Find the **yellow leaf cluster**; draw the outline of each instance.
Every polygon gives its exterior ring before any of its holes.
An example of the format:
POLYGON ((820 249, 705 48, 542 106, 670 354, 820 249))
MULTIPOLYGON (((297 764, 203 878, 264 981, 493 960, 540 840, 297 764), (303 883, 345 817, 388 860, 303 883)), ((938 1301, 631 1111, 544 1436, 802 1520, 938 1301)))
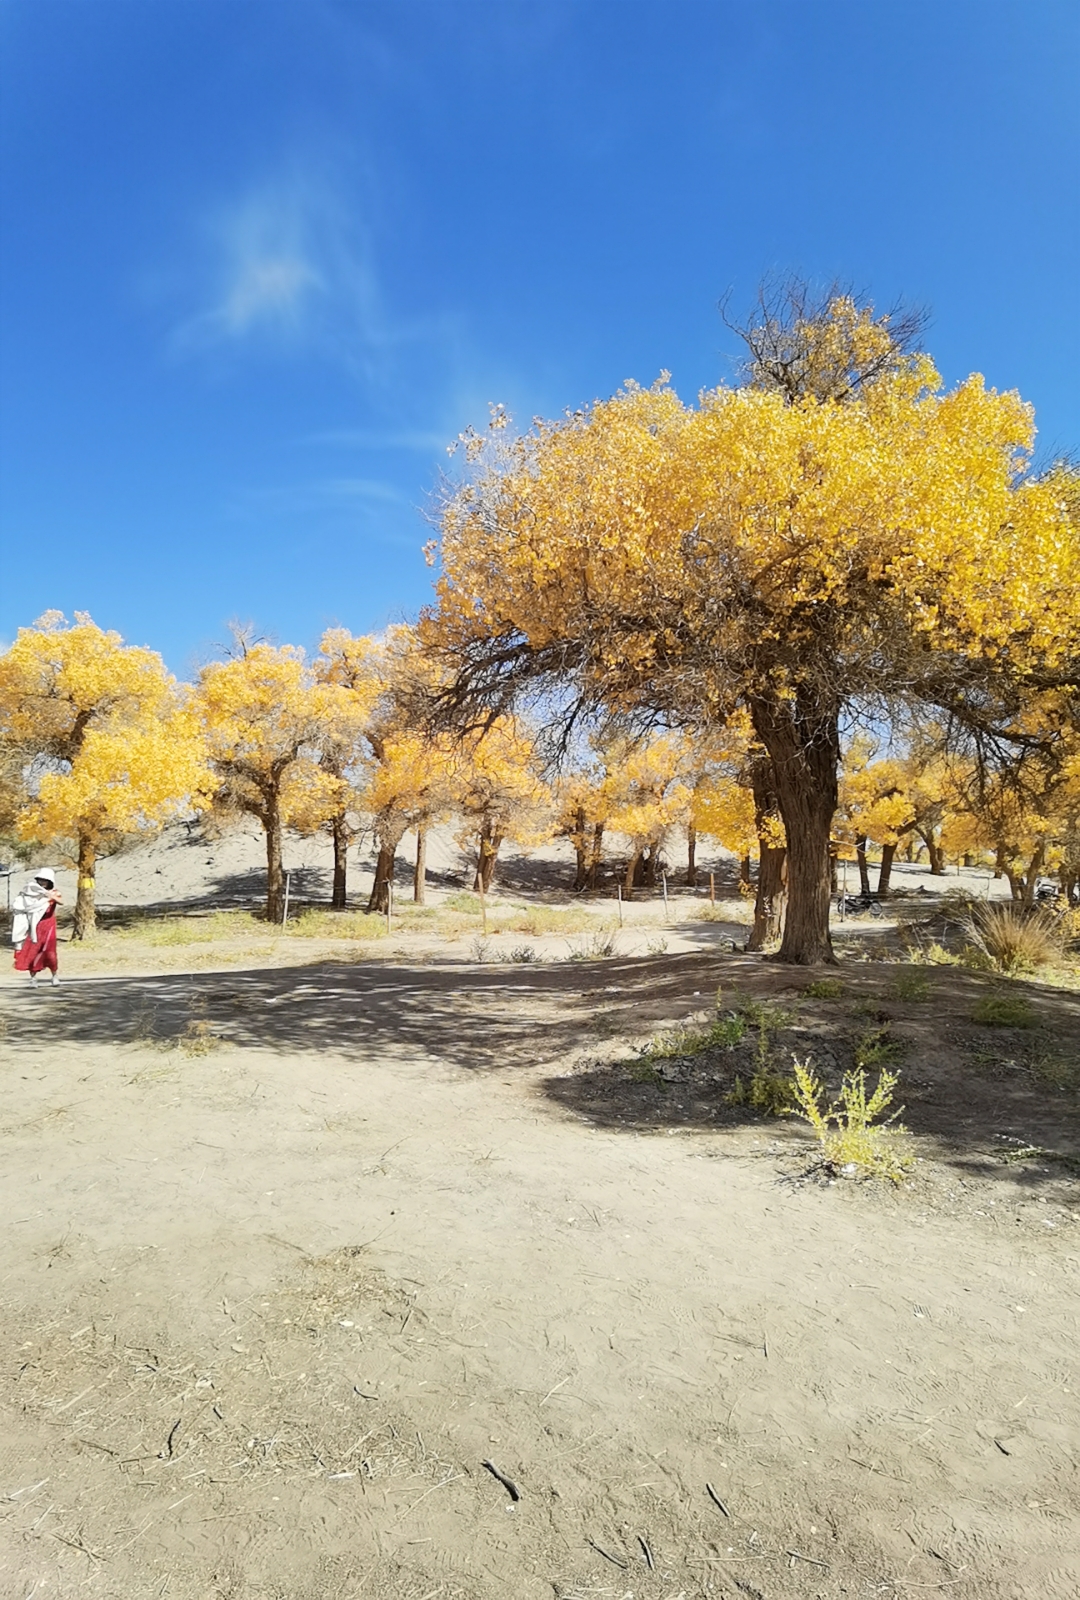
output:
POLYGON ((0 727, 6 747, 20 753, 36 777, 17 816, 17 830, 26 839, 79 840, 86 861, 112 848, 127 835, 152 831, 200 798, 208 783, 199 726, 188 701, 155 652, 125 644, 117 633, 104 631, 80 612, 72 625, 56 612, 47 614, 34 627, 21 629, 13 645, 0 659, 0 727))

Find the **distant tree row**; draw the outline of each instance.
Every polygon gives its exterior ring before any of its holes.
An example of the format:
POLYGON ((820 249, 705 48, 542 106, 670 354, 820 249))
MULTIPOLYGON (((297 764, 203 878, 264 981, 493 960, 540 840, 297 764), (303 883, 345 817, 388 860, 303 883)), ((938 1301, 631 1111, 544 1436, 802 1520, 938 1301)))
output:
POLYGON ((67 848, 79 871, 76 934, 92 929, 97 857, 187 810, 256 817, 267 837, 268 917, 282 915, 282 830, 325 831, 334 843, 333 905, 345 905, 347 846, 369 828, 378 848, 371 907, 385 907, 395 855, 407 832, 418 836, 417 895, 423 895, 425 834, 453 815, 476 852, 476 886, 489 888, 502 843, 562 834, 574 844, 578 890, 597 884, 606 837, 626 839, 625 892, 652 881, 673 829, 686 830, 691 882, 697 834, 712 835, 740 858, 747 887, 757 857, 753 943, 797 964, 830 960, 830 867, 839 843, 851 842, 869 890, 868 845, 881 848, 877 893, 888 893, 893 859, 918 839, 938 872, 946 858, 989 855, 1019 900, 1033 897, 1040 874, 1056 870, 1071 895, 1080 887, 1080 475, 1066 462, 1035 470, 1031 408, 974 377, 945 393, 910 313, 880 315, 837 290, 815 299, 797 282, 763 298, 740 332, 749 354, 741 379, 684 406, 663 379, 515 436, 501 408, 485 433, 462 435, 462 470, 443 495, 437 600, 417 623, 373 638, 329 631, 315 659, 238 634, 232 656, 204 667, 195 685, 177 685, 154 652, 125 645, 84 617, 44 616, 0 657, 0 828, 67 848))
MULTIPOLYGON (((177 684, 154 652, 129 645, 80 614, 73 625, 54 612, 24 630, 0 661, 0 727, 3 755, 0 824, 25 842, 58 847, 78 869, 75 933, 84 938, 94 927, 94 877, 98 859, 184 813, 257 820, 267 840, 267 918, 282 916, 284 829, 330 837, 334 859, 332 906, 346 906, 348 847, 368 832, 378 849, 368 909, 385 911, 397 853, 407 833, 416 835, 414 898, 424 900, 426 838, 431 827, 457 817, 459 844, 475 853, 474 888, 490 890, 501 846, 567 838, 575 849, 574 891, 596 889, 613 835, 622 840, 622 893, 653 886, 676 833, 686 841, 686 884, 697 884, 696 841, 708 836, 738 858, 742 890, 756 896, 751 948, 764 949, 780 934, 787 898, 786 827, 768 783, 768 763, 746 715, 736 716, 711 740, 676 731, 632 733, 614 723, 595 731, 555 778, 545 772, 530 725, 505 714, 466 734, 430 721, 440 702, 431 663, 414 630, 401 626, 376 639, 331 629, 312 663, 292 646, 275 647, 238 633, 232 657, 206 665, 194 686, 177 684)), ((1070 895, 1080 886, 1080 759, 1075 732, 1051 752, 1027 750, 1022 785, 1009 761, 995 771, 951 750, 943 726, 892 731, 897 750, 882 757, 866 734, 853 738, 841 765, 833 848, 851 847, 869 893, 868 844, 881 850, 876 893, 888 895, 893 859, 905 845, 925 848, 932 872, 943 872, 946 857, 990 860, 1018 899, 1031 900, 1040 874, 1056 870, 1070 895)))

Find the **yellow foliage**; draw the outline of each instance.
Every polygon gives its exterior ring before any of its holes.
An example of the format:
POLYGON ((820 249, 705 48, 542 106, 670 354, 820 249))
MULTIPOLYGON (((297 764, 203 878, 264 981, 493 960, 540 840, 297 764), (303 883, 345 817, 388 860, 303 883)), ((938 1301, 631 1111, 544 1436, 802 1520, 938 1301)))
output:
POLYGON ((170 818, 201 799, 209 783, 200 728, 187 700, 155 651, 125 645, 119 634, 102 630, 83 612, 69 625, 61 613, 51 611, 33 627, 20 629, 16 640, 0 660, 0 737, 7 753, 6 765, 20 761, 29 774, 26 794, 16 813, 16 829, 23 838, 71 843, 80 874, 75 930, 81 936, 94 928, 93 877, 96 858, 115 849, 128 836, 153 832, 170 818))
POLYGON ((771 759, 777 802, 798 848, 789 852, 790 909, 782 951, 788 960, 828 959, 828 857, 842 710, 898 693, 949 709, 967 704, 996 719, 1024 674, 1062 672, 1080 651, 1080 537, 1071 477, 1032 474, 1033 412, 1015 393, 996 393, 975 375, 947 393, 928 358, 897 356, 866 382, 834 396, 825 369, 877 362, 888 344, 887 329, 840 298, 818 328, 822 384, 792 395, 769 387, 716 388, 686 406, 663 378, 646 390, 630 384, 612 398, 514 437, 503 413, 488 438, 466 437, 467 474, 443 507, 438 604, 421 622, 422 635, 446 664, 455 664, 474 702, 504 705, 509 691, 572 682, 574 703, 639 716, 652 714, 715 731, 741 706, 771 759))
POLYGON ((541 774, 533 740, 528 731, 512 717, 496 718, 490 727, 461 741, 450 753, 450 785, 455 807, 465 816, 468 834, 479 833, 494 842, 509 839, 522 844, 537 843, 551 834, 551 794, 541 774))

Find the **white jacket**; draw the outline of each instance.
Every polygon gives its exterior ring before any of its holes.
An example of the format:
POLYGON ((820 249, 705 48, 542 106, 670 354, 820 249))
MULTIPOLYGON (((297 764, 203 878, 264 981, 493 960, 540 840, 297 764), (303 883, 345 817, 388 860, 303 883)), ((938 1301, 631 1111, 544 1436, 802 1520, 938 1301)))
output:
POLYGON ((13 901, 12 908, 14 915, 12 930, 12 944, 18 948, 28 939, 36 941, 38 925, 42 916, 52 902, 52 892, 42 888, 33 881, 13 901))

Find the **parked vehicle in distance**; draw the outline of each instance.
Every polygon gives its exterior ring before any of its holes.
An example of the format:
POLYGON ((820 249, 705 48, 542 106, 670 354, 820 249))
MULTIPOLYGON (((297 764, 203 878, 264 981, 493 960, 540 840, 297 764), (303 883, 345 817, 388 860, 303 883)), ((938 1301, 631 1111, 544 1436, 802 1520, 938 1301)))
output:
POLYGON ((838 898, 836 903, 838 912, 843 916, 852 916, 867 913, 876 918, 883 917, 883 911, 879 901, 872 895, 846 895, 841 894, 838 898))

